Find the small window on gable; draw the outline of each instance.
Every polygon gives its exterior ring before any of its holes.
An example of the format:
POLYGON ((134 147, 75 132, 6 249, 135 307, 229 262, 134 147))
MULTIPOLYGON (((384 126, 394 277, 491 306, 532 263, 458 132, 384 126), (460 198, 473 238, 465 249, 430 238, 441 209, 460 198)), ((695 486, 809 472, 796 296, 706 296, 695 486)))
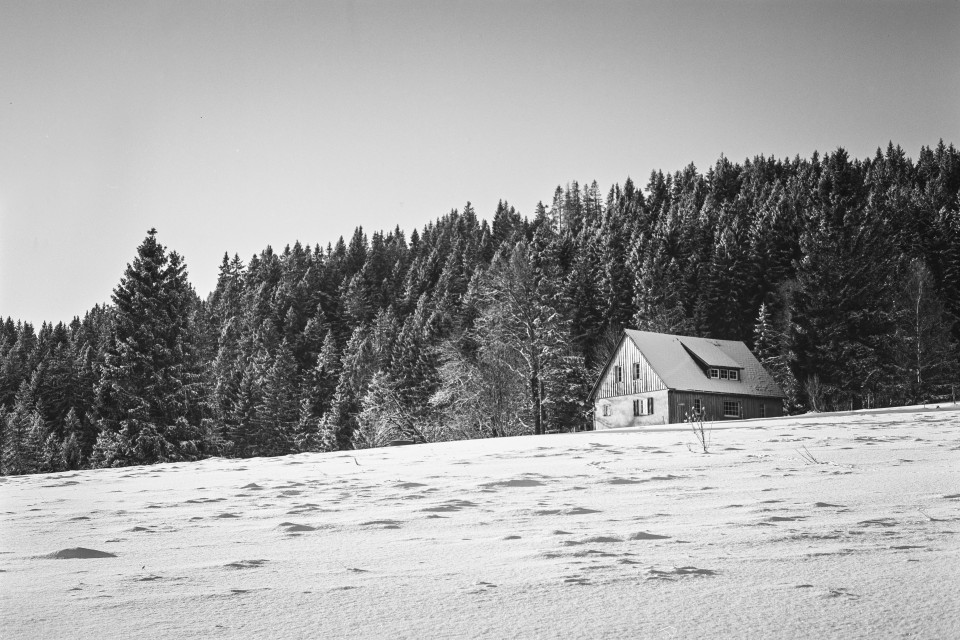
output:
POLYGON ((619 383, 623 381, 622 367, 618 365, 614 367, 614 382, 619 383))
POLYGON ((634 363, 633 366, 633 379, 636 380, 640 379, 641 375, 641 370, 640 363, 634 363))
POLYGON ((710 368, 709 371, 709 375, 711 379, 718 379, 719 377, 719 369, 715 368, 710 368))
POLYGON ((729 372, 729 379, 735 381, 739 379, 739 371, 735 369, 731 369, 729 372))
POLYGON ((728 370, 724 369, 720 369, 719 372, 719 378, 722 380, 728 379, 728 370))
POLYGON ((633 416, 641 416, 641 409, 642 403, 641 399, 635 399, 633 402, 633 416))
POLYGON ((654 399, 652 398, 647 398, 647 413, 648 415, 652 415, 654 411, 654 399))

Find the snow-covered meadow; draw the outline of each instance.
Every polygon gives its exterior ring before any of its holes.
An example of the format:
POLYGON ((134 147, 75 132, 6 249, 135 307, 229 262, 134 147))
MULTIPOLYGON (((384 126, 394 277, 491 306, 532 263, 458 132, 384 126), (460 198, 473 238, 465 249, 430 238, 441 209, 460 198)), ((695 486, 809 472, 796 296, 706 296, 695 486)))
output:
POLYGON ((960 637, 960 409, 950 406, 745 422, 713 429, 711 454, 699 453, 689 430, 591 432, 243 460, 212 459, 201 462, 4 478, 0 484, 0 631, 4 638, 255 637, 514 638, 833 637, 837 638, 960 637))

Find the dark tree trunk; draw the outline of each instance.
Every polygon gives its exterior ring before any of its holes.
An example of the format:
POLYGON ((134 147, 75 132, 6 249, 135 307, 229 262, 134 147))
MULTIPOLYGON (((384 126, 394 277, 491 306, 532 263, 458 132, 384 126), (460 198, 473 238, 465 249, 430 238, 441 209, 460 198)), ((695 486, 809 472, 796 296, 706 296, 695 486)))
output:
POLYGON ((531 405, 534 421, 534 431, 535 435, 540 435, 542 431, 540 385, 538 377, 535 373, 530 379, 531 405))

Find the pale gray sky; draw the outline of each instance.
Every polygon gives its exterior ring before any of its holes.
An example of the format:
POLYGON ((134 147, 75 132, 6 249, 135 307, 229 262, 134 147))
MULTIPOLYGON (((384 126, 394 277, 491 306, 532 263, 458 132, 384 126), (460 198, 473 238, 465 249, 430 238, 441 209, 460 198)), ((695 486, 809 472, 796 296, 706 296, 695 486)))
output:
POLYGON ((736 161, 759 154, 792 157, 842 147, 861 158, 893 139, 915 158, 921 145, 960 141, 960 2, 888 2, 540 2, 255 2, 240 0, 213 2, 16 2, 0 1, 0 315, 32 321, 68 320, 108 298, 149 227, 157 227, 160 241, 186 256, 193 284, 203 297, 213 288, 221 254, 238 252, 245 261, 268 244, 328 243, 362 225, 368 231, 400 225, 407 232, 469 201, 488 219, 502 197, 528 216, 539 199, 549 203, 556 184, 597 179, 603 190, 629 176, 642 186, 651 170, 676 171, 692 161, 704 170, 722 153, 736 161))

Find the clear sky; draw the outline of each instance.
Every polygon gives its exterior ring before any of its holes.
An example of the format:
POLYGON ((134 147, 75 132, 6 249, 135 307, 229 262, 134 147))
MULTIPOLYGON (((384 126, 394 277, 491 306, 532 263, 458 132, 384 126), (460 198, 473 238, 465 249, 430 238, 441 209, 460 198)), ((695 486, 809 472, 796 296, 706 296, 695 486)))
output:
POLYGON ((150 226, 158 228, 160 241, 185 256, 193 283, 202 297, 212 289, 223 252, 248 257, 268 245, 329 243, 361 224, 367 231, 401 226, 407 232, 471 200, 480 216, 490 218, 500 198, 527 215, 561 183, 598 181, 603 191, 630 176, 643 186, 651 170, 675 171, 692 162, 704 170, 722 154, 736 161, 759 154, 790 157, 843 147, 860 158, 893 140, 915 158, 921 145, 960 141, 960 1, 778 2, 540 2, 408 2, 162 1, 68 2, 0 0, 0 315, 33 322, 67 320, 108 299, 150 226))

